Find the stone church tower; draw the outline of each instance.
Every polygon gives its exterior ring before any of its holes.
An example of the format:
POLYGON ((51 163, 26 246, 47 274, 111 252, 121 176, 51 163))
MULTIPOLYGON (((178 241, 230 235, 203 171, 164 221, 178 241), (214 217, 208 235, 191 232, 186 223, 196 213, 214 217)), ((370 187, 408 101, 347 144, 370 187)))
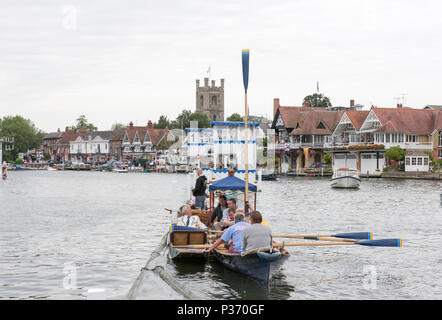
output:
POLYGON ((224 121, 224 79, 221 79, 221 86, 217 87, 215 85, 215 80, 211 80, 211 86, 209 86, 209 78, 204 78, 204 86, 200 87, 200 81, 198 78, 196 81, 196 112, 200 112, 206 114, 210 121, 224 121))

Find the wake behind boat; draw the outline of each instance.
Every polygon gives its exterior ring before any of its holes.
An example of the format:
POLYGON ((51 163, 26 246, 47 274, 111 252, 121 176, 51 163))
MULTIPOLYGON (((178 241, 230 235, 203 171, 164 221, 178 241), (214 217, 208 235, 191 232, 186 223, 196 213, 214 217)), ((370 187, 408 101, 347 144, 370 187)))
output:
POLYGON ((359 188, 361 181, 359 177, 358 171, 355 169, 351 169, 344 167, 343 168, 339 168, 335 170, 331 179, 330 182, 331 187, 336 188, 359 188))

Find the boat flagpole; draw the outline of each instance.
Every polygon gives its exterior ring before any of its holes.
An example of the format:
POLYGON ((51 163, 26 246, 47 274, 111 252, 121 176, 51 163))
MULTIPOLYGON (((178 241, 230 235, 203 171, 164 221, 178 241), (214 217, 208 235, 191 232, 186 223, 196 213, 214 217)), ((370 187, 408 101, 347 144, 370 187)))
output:
POLYGON ((248 117, 247 94, 248 85, 249 67, 249 58, 250 50, 244 49, 242 52, 242 64, 243 80, 245 92, 245 115, 244 119, 245 147, 245 189, 244 199, 245 211, 246 212, 248 200, 248 117))

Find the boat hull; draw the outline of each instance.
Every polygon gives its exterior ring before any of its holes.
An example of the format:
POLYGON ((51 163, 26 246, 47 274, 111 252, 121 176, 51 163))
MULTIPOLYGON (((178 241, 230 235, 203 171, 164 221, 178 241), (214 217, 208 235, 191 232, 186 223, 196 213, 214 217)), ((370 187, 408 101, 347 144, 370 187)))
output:
POLYGON ((269 174, 262 174, 261 176, 261 180, 264 181, 276 181, 277 179, 277 177, 275 173, 271 173, 269 174))
POLYGON ((214 250, 214 254, 217 260, 229 269, 236 271, 253 279, 263 286, 268 286, 270 280, 274 274, 278 272, 283 264, 289 257, 288 253, 280 254, 277 260, 271 261, 260 258, 257 253, 244 256, 237 254, 222 252, 218 250, 214 250))
POLYGON ((194 230, 188 230, 182 229, 178 230, 174 230, 169 233, 169 255, 171 259, 207 259, 208 255, 205 251, 204 253, 205 248, 193 248, 179 247, 181 246, 204 245, 208 244, 208 240, 206 232, 200 229, 190 228, 194 230))
POLYGON ((207 253, 202 252, 205 249, 190 249, 176 248, 172 245, 169 245, 169 254, 170 258, 174 260, 179 259, 200 259, 202 260, 207 259, 207 253))
POLYGON ((330 182, 330 186, 334 188, 359 188, 360 186, 361 181, 359 178, 348 176, 344 176, 346 177, 340 177, 332 178, 330 182))

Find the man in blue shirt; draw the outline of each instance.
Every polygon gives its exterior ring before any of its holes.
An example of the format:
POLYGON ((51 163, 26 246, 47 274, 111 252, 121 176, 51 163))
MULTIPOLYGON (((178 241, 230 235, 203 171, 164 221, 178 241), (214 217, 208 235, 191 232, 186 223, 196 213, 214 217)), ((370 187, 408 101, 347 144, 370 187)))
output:
POLYGON ((210 249, 206 249, 205 252, 209 252, 215 249, 220 245, 227 242, 227 243, 232 239, 232 243, 229 247, 229 252, 234 253, 239 253, 243 252, 242 245, 242 241, 243 231, 251 225, 245 222, 244 221, 244 213, 236 213, 234 217, 235 222, 232 226, 225 230, 225 231, 221 238, 217 239, 210 249))

